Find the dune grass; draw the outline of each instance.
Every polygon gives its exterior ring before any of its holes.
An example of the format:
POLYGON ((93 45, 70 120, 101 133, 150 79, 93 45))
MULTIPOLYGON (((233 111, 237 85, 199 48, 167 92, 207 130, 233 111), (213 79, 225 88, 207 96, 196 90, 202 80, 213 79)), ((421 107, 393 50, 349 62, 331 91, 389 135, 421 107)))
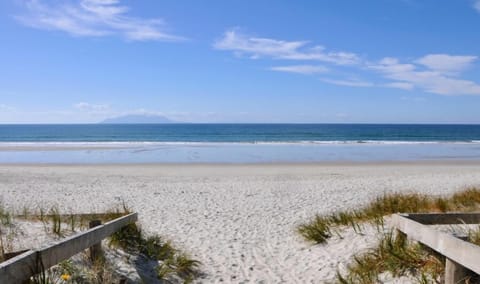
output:
MULTIPOLYGON (((365 284, 376 283, 381 283, 380 279, 382 274, 386 273, 394 277, 408 276, 418 283, 444 283, 443 277, 445 272, 445 257, 428 248, 416 242, 409 242, 404 234, 396 234, 391 231, 383 234, 378 246, 354 257, 353 262, 348 266, 344 275, 337 271, 337 282, 342 284, 353 283, 365 284)), ((468 241, 478 245, 480 241, 480 226, 475 229, 468 229, 466 232, 468 241)), ((463 283, 479 283, 478 276, 472 273, 463 283)))
POLYGON ((324 243, 336 232, 335 228, 342 226, 352 226, 357 232, 361 232, 363 222, 370 222, 379 226, 383 224, 383 217, 395 213, 401 212, 416 213, 456 211, 468 212, 480 209, 480 189, 474 188, 470 188, 456 193, 448 197, 434 197, 427 195, 415 193, 402 194, 398 193, 385 194, 377 198, 362 208, 355 210, 349 210, 330 214, 325 216, 317 215, 311 220, 298 226, 297 232, 307 240, 319 244, 324 243))
MULTIPOLYGON (((404 234, 397 235, 392 232, 384 232, 383 217, 397 212, 414 213, 425 213, 454 211, 461 212, 468 212, 480 210, 480 188, 469 188, 446 197, 436 197, 415 193, 401 194, 397 193, 385 194, 376 198, 365 206, 359 209, 333 213, 325 216, 318 215, 308 222, 298 226, 297 231, 307 240, 317 244, 325 243, 335 234, 340 234, 338 228, 342 226, 352 226, 356 232, 362 233, 362 224, 368 223, 377 225, 381 238, 378 246, 354 257, 344 274, 337 272, 337 283, 381 283, 380 279, 385 273, 395 277, 408 276, 414 279, 419 283, 442 283, 443 279, 445 258, 430 249, 415 242, 408 242, 404 234)), ((480 246, 480 226, 475 229, 467 229, 464 233, 469 241, 480 246)))
POLYGON ((370 250, 358 256, 355 256, 353 263, 348 266, 346 275, 337 272, 337 281, 340 283, 357 283, 361 284, 380 283, 379 278, 380 274, 388 272, 392 277, 398 277, 408 275, 416 279, 418 283, 440 283, 444 270, 444 259, 440 256, 430 251, 418 243, 409 243, 403 235, 396 235, 392 232, 388 232, 383 235, 377 247, 370 250))
MULTIPOLYGON (((109 239, 109 244, 114 247, 118 247, 131 254, 142 254, 150 259, 160 261, 156 271, 159 279, 178 279, 187 283, 195 279, 199 275, 200 262, 191 258, 186 254, 175 248, 170 241, 165 241, 158 235, 147 236, 136 224, 132 223, 112 235, 109 239)), ((62 237, 79 229, 88 229, 89 221, 100 220, 104 223, 131 213, 130 209, 124 204, 112 208, 103 213, 79 214, 63 214, 59 208, 55 206, 49 209, 42 207, 32 210, 25 206, 19 211, 14 208, 7 208, 0 202, 0 262, 4 260, 5 253, 11 251, 11 244, 13 237, 7 234, 7 228, 14 226, 15 220, 20 220, 36 222, 43 222, 46 233, 58 237, 62 237)), ((111 283, 111 279, 115 278, 113 269, 106 262, 104 258, 89 264, 88 275, 84 275, 78 271, 78 267, 72 266, 68 260, 61 263, 31 278, 31 283, 65 283, 69 282, 82 283, 111 283), (66 282, 63 277, 69 278, 66 282)))
POLYGON ((147 236, 143 233, 140 227, 134 223, 132 223, 112 235, 109 242, 111 246, 119 247, 130 253, 140 253, 148 257, 148 258, 160 261, 160 263, 157 269, 157 275, 159 279, 168 279, 173 276, 181 278, 185 282, 189 282, 195 279, 199 274, 200 262, 192 259, 184 253, 174 248, 170 241, 165 241, 157 235, 147 236))

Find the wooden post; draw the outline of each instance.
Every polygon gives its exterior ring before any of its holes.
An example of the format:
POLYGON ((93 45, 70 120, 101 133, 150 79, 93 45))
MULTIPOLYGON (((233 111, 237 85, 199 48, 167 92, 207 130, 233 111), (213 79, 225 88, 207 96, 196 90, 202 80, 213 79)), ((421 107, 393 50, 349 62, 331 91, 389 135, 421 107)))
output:
POLYGON ((468 271, 466 268, 452 260, 448 258, 446 258, 445 271, 445 284, 451 284, 464 283, 468 276, 468 271))
MULTIPOLYGON (((92 262, 94 262, 102 255, 101 240, 100 242, 95 244, 89 248, 90 254, 90 258, 92 262)), ((89 222, 89 228, 93 228, 101 225, 101 220, 93 220, 89 222)))
POLYGON ((398 229, 395 229, 396 237, 398 241, 403 240, 403 241, 407 239, 407 235, 403 232, 398 229))

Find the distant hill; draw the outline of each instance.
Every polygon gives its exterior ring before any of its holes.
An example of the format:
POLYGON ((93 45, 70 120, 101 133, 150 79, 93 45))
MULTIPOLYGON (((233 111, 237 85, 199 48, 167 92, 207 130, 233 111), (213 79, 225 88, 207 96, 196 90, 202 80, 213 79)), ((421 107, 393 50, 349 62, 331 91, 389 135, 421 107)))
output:
POLYGON ((126 115, 122 116, 111 118, 106 119, 100 122, 102 124, 158 124, 175 123, 175 121, 173 121, 163 116, 157 115, 126 115))

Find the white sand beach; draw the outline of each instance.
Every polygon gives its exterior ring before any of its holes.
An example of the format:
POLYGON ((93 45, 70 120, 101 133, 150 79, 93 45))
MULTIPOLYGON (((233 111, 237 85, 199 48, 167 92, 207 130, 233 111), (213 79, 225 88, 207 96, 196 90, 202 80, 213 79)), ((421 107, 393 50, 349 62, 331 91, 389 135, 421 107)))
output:
POLYGON ((80 213, 106 210, 123 201, 140 214, 140 221, 144 229, 168 237, 178 246, 200 261, 205 275, 199 282, 268 283, 324 283, 335 278, 336 270, 345 266, 353 254, 360 252, 375 243, 375 230, 367 230, 363 236, 346 229, 342 239, 334 238, 325 245, 314 245, 307 243, 295 233, 295 226, 317 213, 325 213, 337 210, 354 208, 385 192, 418 192, 441 195, 450 193, 469 186, 480 185, 480 162, 439 162, 388 163, 294 164, 261 164, 239 165, 214 164, 88 165, 0 165, 0 194, 3 204, 17 208, 58 205, 62 210, 80 213))

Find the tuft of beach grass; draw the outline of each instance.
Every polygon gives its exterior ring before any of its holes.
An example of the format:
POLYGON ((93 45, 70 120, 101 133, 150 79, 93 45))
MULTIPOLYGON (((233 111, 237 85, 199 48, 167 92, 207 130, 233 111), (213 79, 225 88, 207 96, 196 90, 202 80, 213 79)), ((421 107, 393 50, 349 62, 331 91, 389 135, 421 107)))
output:
POLYGON ((356 232, 361 232, 363 222, 371 222, 377 224, 382 224, 384 216, 400 212, 417 213, 454 211, 469 212, 480 209, 480 189, 476 188, 468 188, 468 189, 458 192, 449 197, 433 197, 428 195, 413 193, 405 194, 395 193, 385 194, 376 198, 361 209, 355 210, 336 212, 325 216, 317 215, 308 222, 301 224, 297 227, 297 232, 307 240, 318 244, 325 243, 332 235, 336 227, 343 226, 352 226, 356 232))
POLYGON ((138 225, 134 223, 131 223, 112 235, 110 238, 109 244, 115 247, 119 247, 128 252, 133 253, 139 253, 144 255, 151 259, 161 262, 157 268, 157 275, 159 279, 168 279, 171 277, 180 277, 184 282, 188 283, 194 280, 200 273, 199 268, 201 264, 200 262, 191 258, 186 254, 173 247, 170 241, 164 241, 159 235, 146 236, 138 225))
POLYGON ((399 277, 407 275, 411 276, 419 283, 426 281, 429 283, 440 283, 444 270, 444 261, 443 257, 427 250, 421 244, 408 242, 404 235, 397 234, 391 231, 383 234, 378 246, 364 253, 354 257, 353 262, 348 266, 345 276, 337 271, 337 279, 338 283, 357 283, 361 284, 380 283, 380 275, 387 273, 394 277, 399 277))
MULTIPOLYGON (((358 283, 362 284, 379 283, 383 274, 388 274, 394 277, 410 276, 418 283, 442 283, 444 272, 445 258, 430 249, 415 242, 409 242, 403 234, 397 234, 391 231, 384 233, 383 222, 383 217, 397 212, 414 213, 441 212, 455 211, 460 212, 470 212, 480 209, 480 188, 468 188, 446 197, 434 197, 422 194, 413 193, 403 194, 397 193, 385 194, 376 198, 361 209, 333 213, 325 216, 317 215, 311 220, 297 227, 297 232, 307 240, 319 244, 325 243, 335 233, 339 234, 338 230, 339 226, 352 226, 356 232, 361 232, 363 224, 367 222, 377 225, 381 238, 378 246, 354 257, 352 262, 343 274, 337 271, 337 283, 358 283)), ((467 241, 480 245, 480 225, 475 229, 468 229, 464 232, 467 237, 467 241)))

